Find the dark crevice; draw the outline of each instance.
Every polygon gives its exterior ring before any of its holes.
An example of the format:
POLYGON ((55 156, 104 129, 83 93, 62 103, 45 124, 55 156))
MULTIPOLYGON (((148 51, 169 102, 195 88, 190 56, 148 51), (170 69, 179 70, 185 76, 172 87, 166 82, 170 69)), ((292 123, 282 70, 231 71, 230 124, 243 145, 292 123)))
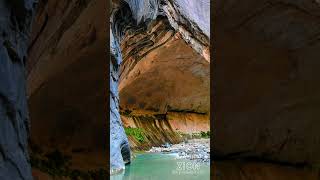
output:
POLYGON ((16 119, 15 118, 16 108, 13 101, 12 103, 5 95, 1 94, 0 95, 0 99, 2 99, 2 102, 5 108, 7 114, 10 120, 16 119))
POLYGON ((199 112, 194 110, 186 109, 175 109, 170 106, 167 106, 167 112, 171 112, 182 113, 189 113, 198 114, 205 115, 208 113, 204 112, 199 112))
POLYGON ((12 45, 10 41, 7 40, 3 42, 3 45, 6 49, 8 53, 9 57, 13 63, 19 62, 20 63, 22 62, 18 54, 15 49, 12 45))
POLYGON ((3 148, 0 144, 0 154, 5 161, 7 158, 6 153, 5 153, 3 148))
POLYGON ((47 13, 46 13, 44 22, 41 27, 39 32, 37 34, 33 40, 30 44, 27 51, 29 55, 30 50, 32 49, 34 45, 37 41, 40 36, 43 32, 46 26, 47 26, 48 20, 49 18, 47 13))
POLYGON ((131 160, 130 147, 127 141, 125 141, 121 143, 120 147, 123 160, 125 164, 130 164, 131 160))
POLYGON ((7 0, 7 2, 12 8, 11 20, 13 24, 17 25, 16 27, 18 28, 20 32, 26 29, 23 28, 27 26, 25 26, 26 23, 30 16, 31 18, 32 13, 31 9, 27 9, 27 7, 25 7, 25 3, 27 3, 23 0, 7 0))

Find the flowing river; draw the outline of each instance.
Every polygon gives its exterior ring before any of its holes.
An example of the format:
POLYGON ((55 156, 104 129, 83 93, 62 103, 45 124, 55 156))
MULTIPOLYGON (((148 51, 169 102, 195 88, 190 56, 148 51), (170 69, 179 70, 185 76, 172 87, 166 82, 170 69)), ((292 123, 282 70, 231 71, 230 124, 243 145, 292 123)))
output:
POLYGON ((189 160, 177 159, 178 155, 174 153, 164 154, 166 153, 143 153, 137 155, 133 160, 130 165, 127 165, 125 171, 121 174, 111 176, 111 180, 172 180, 210 180, 210 167, 208 163, 202 163, 189 160))

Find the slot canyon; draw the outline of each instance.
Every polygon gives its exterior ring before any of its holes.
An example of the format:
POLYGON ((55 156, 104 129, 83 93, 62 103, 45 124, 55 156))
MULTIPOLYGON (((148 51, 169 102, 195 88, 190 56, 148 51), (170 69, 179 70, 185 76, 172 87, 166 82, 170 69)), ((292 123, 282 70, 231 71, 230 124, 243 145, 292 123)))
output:
POLYGON ((317 108, 319 103, 319 59, 320 4, 318 0, 297 1, 283 0, 238 0, 210 1, 213 11, 210 19, 209 0, 114 0, 110 1, 100 0, 0 0, 0 180, 51 179, 53 175, 65 179, 84 178, 103 179, 110 173, 120 171, 132 160, 132 150, 143 151, 168 142, 174 144, 195 133, 210 132, 212 141, 211 158, 211 178, 219 180, 302 180, 318 180, 320 176, 320 138, 317 108), (106 128, 110 122, 110 150, 106 144, 108 136, 106 128), (138 137, 131 135, 129 131, 141 130, 145 133, 138 137), (108 54, 109 50, 111 55, 108 68, 108 54), (210 37, 210 21, 212 26, 212 37, 210 37), (210 39, 214 52, 210 52, 210 39), (210 108, 210 98, 214 102, 210 108), (110 113, 110 120, 105 117, 110 113), (110 154, 110 165, 107 159, 110 154))
POLYGON ((158 147, 166 143, 175 144, 182 142, 195 134, 210 133, 210 40, 210 1, 163 1, 151 0, 149 1, 113 1, 113 7, 110 20, 111 24, 111 52, 112 56, 110 68, 111 102, 110 123, 111 127, 110 167, 111 174, 115 174, 125 169, 125 164, 130 163, 131 151, 146 151, 153 147, 158 147))

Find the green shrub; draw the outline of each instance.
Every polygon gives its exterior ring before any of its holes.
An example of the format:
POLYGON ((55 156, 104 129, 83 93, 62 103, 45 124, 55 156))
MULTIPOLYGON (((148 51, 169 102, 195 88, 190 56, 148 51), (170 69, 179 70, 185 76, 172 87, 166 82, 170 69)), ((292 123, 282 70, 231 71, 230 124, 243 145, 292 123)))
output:
POLYGON ((125 127, 125 132, 128 136, 132 136, 137 140, 140 142, 144 142, 144 136, 143 129, 139 128, 133 128, 127 127, 126 129, 125 127))
POLYGON ((210 131, 205 132, 201 131, 200 133, 192 133, 192 138, 210 138, 210 131))
POLYGON ((210 131, 205 132, 201 131, 200 135, 201 133, 201 138, 210 138, 210 131))

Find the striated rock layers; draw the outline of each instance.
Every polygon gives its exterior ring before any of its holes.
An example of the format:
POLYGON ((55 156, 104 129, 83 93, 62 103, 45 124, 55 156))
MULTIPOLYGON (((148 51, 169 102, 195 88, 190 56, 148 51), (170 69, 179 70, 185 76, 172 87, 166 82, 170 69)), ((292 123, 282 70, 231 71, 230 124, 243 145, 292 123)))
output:
POLYGON ((130 156, 128 149, 128 139, 125 134, 122 124, 127 128, 142 129, 144 134, 143 144, 130 136, 129 137, 131 147, 138 148, 142 146, 150 147, 154 145, 160 145, 165 142, 175 143, 181 141, 181 137, 176 132, 190 133, 202 131, 207 131, 209 127, 209 67, 210 57, 209 46, 210 18, 209 1, 197 1, 197 3, 181 1, 154 0, 142 1, 134 0, 118 1, 114 0, 113 5, 113 12, 111 18, 111 44, 112 66, 110 66, 112 79, 110 79, 111 87, 111 110, 110 115, 111 135, 110 139, 112 147, 110 154, 111 162, 111 170, 125 168, 121 155, 126 162, 130 156), (195 125, 197 117, 202 122, 192 128, 187 125, 195 125))
POLYGON ((30 122, 29 121, 26 97, 26 91, 25 70, 27 55, 28 41, 30 33, 32 18, 34 11, 35 1, 31 0, 17 0, 13 1, 5 0, 0 0, 0 180, 31 180, 32 178, 27 145, 27 138, 28 138, 30 122))
POLYGON ((127 128, 140 128, 144 130, 145 138, 147 144, 141 143, 140 148, 150 148, 150 146, 158 146, 166 142, 176 143, 182 140, 176 132, 190 134, 205 131, 209 131, 209 109, 210 105, 209 86, 209 78, 210 74, 209 69, 209 63, 200 55, 195 51, 180 37, 180 33, 176 33, 165 19, 159 18, 149 24, 145 34, 136 30, 133 35, 129 35, 124 38, 121 45, 123 57, 123 61, 120 70, 120 82, 119 86, 120 98, 120 110, 122 115, 122 119, 127 128), (199 130, 200 125, 204 125, 203 129, 199 130), (180 123, 183 127, 179 127, 180 123))

